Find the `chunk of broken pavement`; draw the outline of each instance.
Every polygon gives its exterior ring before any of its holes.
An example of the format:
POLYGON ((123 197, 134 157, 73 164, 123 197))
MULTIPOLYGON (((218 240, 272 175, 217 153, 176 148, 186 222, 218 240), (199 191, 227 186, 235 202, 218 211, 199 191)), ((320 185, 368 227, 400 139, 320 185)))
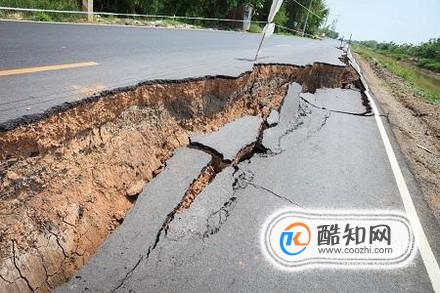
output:
POLYGON ((289 127, 290 123, 296 119, 298 112, 300 101, 300 94, 302 91, 302 86, 296 83, 290 83, 287 94, 284 99, 280 109, 278 123, 275 127, 269 128, 265 130, 263 134, 262 145, 266 148, 276 153, 279 152, 279 140, 285 132, 289 127))
POLYGON ((107 238, 96 253, 82 269, 67 283, 54 291, 59 292, 83 292, 87 291, 102 292, 110 292, 119 286, 140 260, 146 261, 150 250, 154 249, 162 235, 164 222, 170 218, 169 214, 179 206, 183 196, 193 182, 208 165, 211 160, 211 156, 202 151, 186 148, 179 148, 167 162, 163 171, 155 177, 147 184, 137 200, 136 204, 122 221, 122 225, 107 238), (110 260, 113 265, 108 265, 110 260))
POLYGON ((269 126, 272 126, 278 124, 279 120, 279 115, 278 111, 274 110, 272 110, 266 120, 269 126))
POLYGON ((232 161, 236 158, 240 151, 246 147, 255 143, 258 139, 261 126, 263 121, 261 117, 257 116, 245 116, 227 124, 215 132, 204 135, 196 135, 191 137, 190 141, 192 145, 205 147, 217 153, 222 156, 224 160, 232 161))

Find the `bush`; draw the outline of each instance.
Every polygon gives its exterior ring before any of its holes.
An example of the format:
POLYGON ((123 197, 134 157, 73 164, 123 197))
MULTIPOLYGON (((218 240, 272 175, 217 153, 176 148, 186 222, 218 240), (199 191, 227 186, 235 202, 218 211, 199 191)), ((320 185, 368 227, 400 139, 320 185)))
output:
POLYGON ((39 21, 52 21, 52 19, 47 13, 43 12, 38 12, 34 15, 33 19, 39 21))
POLYGON ((259 24, 255 23, 251 23, 250 27, 248 31, 252 33, 261 33, 263 29, 259 24))
MULTIPOLYGON (((80 10, 80 1, 74 0, 0 0, 0 6, 10 7, 25 8, 43 9, 66 10, 80 10)), ((39 15, 43 18, 46 16, 39 15)))
POLYGON ((425 68, 434 71, 439 72, 438 68, 440 63, 440 38, 432 39, 419 45, 405 44, 396 44, 392 42, 386 43, 379 43, 375 41, 366 41, 356 42, 356 44, 366 47, 372 50, 385 55, 393 58, 397 60, 404 60, 409 61, 416 62, 419 67, 425 68))
POLYGON ((429 62, 427 63, 423 66, 421 67, 428 69, 432 71, 439 72, 440 72, 440 62, 438 62, 432 61, 434 62, 429 62))

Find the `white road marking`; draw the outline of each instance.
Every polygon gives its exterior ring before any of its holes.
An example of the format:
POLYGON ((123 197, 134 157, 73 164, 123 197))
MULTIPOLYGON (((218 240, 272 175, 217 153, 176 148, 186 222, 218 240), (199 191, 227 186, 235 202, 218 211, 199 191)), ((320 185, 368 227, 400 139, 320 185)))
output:
MULTIPOLYGON (((426 236, 419 218, 411 196, 396 157, 382 121, 379 115, 379 112, 374 100, 369 93, 368 85, 366 83, 364 78, 363 82, 366 89, 365 93, 371 105, 378 128, 395 178, 405 209, 408 219, 411 224, 415 239, 430 279, 433 288, 435 292, 440 293, 440 268, 426 236)), ((354 67, 362 77, 363 76, 359 66, 354 58, 353 59, 354 67)))

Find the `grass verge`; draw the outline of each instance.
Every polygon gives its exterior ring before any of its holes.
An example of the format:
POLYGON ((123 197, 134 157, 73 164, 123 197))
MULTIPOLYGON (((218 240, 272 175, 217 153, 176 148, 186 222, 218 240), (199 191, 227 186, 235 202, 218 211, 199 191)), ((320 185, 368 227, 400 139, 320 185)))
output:
POLYGON ((263 29, 259 24, 255 23, 251 23, 250 27, 248 31, 252 33, 261 33, 263 29))
POLYGON ((80 2, 76 0, 0 0, 0 6, 8 7, 23 8, 43 9, 64 10, 71 10, 73 11, 80 10, 81 7, 79 6, 80 2))
POLYGON ((440 104, 440 81, 423 73, 415 68, 400 61, 394 58, 377 52, 363 46, 353 44, 353 50, 370 62, 373 62, 385 68, 394 74, 405 80, 408 85, 414 92, 415 96, 420 96, 435 104, 440 104))
MULTIPOLYGON (((95 15, 94 19, 94 23, 106 24, 129 25, 136 25, 152 27, 198 28, 206 28, 211 29, 240 31, 242 28, 242 23, 231 23, 219 21, 205 20, 200 19, 196 20, 184 19, 133 17, 123 17, 113 16, 95 15)), ((0 19, 25 20, 53 22, 62 22, 87 23, 87 15, 77 14, 42 12, 30 12, 6 10, 0 10, 0 19)), ((81 11, 80 1, 76 0, 0 0, 0 6, 20 8, 45 9, 54 10, 77 11, 81 11)), ((262 25, 258 23, 252 22, 248 32, 253 33, 261 33, 263 29, 262 25)), ((286 35, 296 35, 291 32, 277 28, 275 34, 286 35)))

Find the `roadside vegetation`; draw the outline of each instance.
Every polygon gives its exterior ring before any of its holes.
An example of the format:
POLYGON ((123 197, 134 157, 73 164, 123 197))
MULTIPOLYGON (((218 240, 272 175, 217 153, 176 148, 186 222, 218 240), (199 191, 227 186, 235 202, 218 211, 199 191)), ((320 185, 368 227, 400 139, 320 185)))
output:
POLYGON ((430 41, 419 46, 405 45, 395 45, 401 49, 388 49, 395 46, 384 46, 374 41, 362 42, 354 42, 352 46, 353 50, 371 63, 383 67, 395 75, 401 78, 405 81, 406 87, 412 91, 417 97, 422 97, 435 104, 440 104, 440 76, 437 72, 421 69, 420 67, 427 68, 420 65, 420 60, 428 60, 433 63, 437 62, 434 58, 429 59, 421 56, 432 56, 431 53, 421 53, 428 47, 435 43, 439 44, 438 39, 435 41, 430 41), (408 51, 403 50, 404 46, 408 46, 408 51))
POLYGON ((393 42, 384 43, 380 43, 376 41, 367 41, 357 42, 358 45, 368 48, 374 51, 393 58, 397 60, 412 62, 418 66, 435 72, 440 72, 440 38, 432 39, 419 45, 405 44, 397 44, 393 42))
MULTIPOLYGON (((94 0, 94 12, 132 13, 141 14, 197 17, 242 19, 244 6, 249 5, 253 6, 253 21, 266 21, 272 0, 229 0, 225 1, 199 0, 119 0, 115 1, 103 0, 94 0)), ((313 14, 309 16, 305 33, 309 36, 320 37, 326 36, 334 38, 338 37, 334 25, 325 25, 329 10, 324 0, 299 0, 299 4, 293 1, 285 1, 275 19, 276 24, 293 29, 287 30, 278 27, 275 33, 286 34, 295 34, 291 30, 302 32, 307 16, 307 10, 302 7, 311 7, 313 14)), ((101 23, 129 24, 140 25, 150 25, 159 26, 163 23, 170 27, 172 22, 178 26, 204 27, 231 30, 238 30, 242 29, 242 24, 217 21, 172 19, 112 17, 102 16, 95 17, 95 21, 101 23)), ((0 6, 11 7, 79 11, 82 7, 81 0, 0 0, 0 6)), ((43 21, 68 21, 87 22, 86 16, 78 15, 42 12, 30 13, 26 12, 0 11, 0 18, 27 19, 43 21)), ((260 33, 265 24, 253 22, 248 32, 260 33)))
POLYGON ((27 8, 43 9, 66 10, 80 10, 80 2, 76 0, 0 0, 0 6, 10 7, 27 8))

